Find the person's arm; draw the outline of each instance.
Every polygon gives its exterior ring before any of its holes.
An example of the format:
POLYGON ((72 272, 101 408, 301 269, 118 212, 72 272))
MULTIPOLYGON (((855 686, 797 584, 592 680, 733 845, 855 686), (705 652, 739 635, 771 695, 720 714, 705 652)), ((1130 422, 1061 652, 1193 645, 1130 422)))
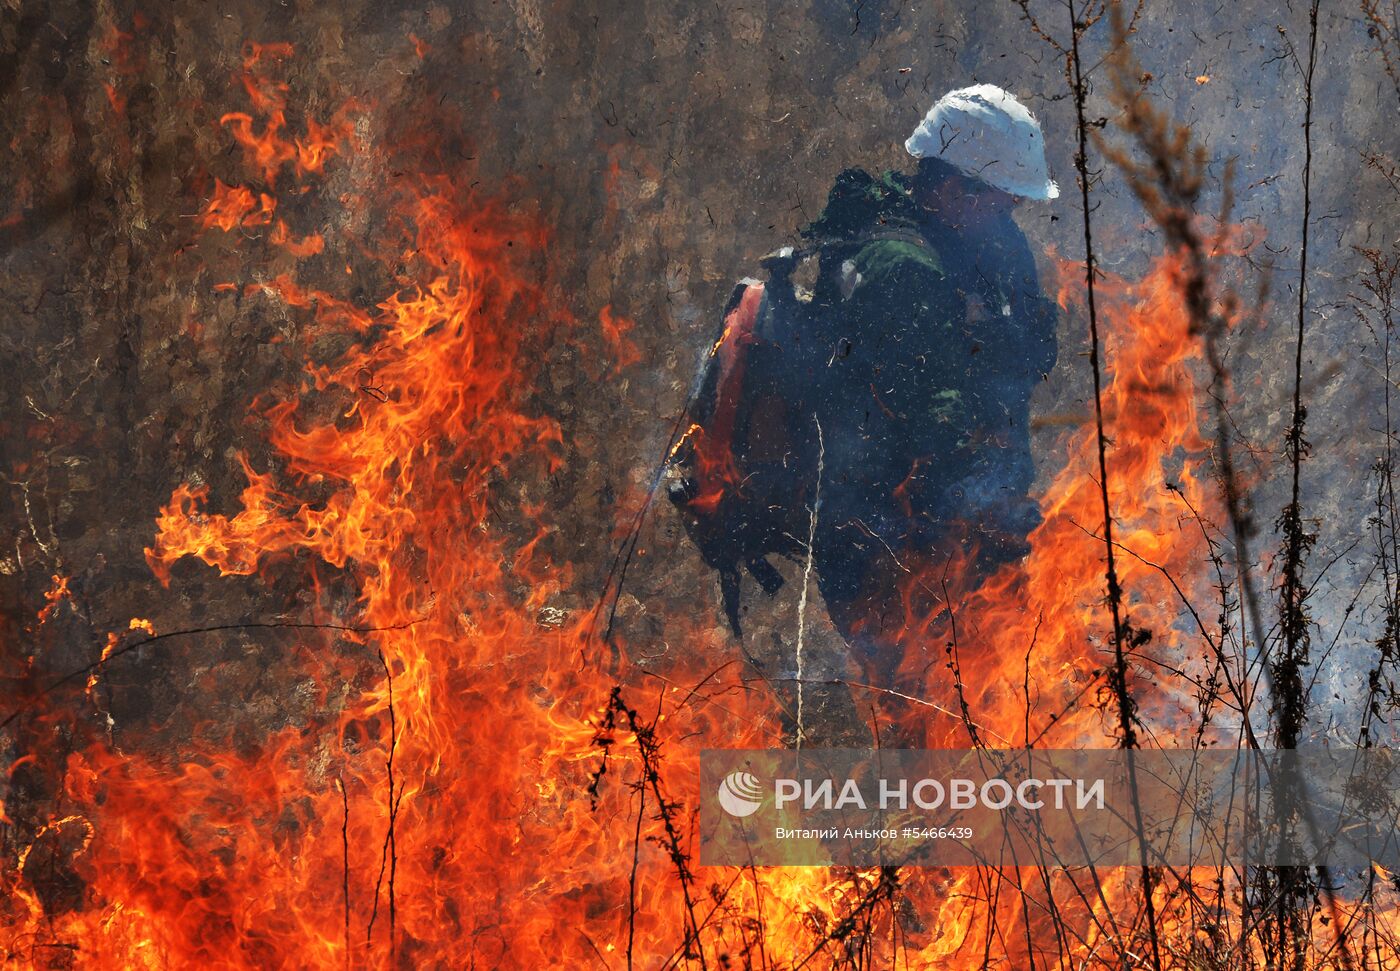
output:
POLYGON ((1013 222, 1004 251, 1007 258, 1005 270, 1009 293, 1010 317, 1019 323, 1024 333, 1026 362, 1042 377, 1048 374, 1055 364, 1057 357, 1057 335, 1058 307, 1055 301, 1042 292, 1031 248, 1025 237, 1013 222))

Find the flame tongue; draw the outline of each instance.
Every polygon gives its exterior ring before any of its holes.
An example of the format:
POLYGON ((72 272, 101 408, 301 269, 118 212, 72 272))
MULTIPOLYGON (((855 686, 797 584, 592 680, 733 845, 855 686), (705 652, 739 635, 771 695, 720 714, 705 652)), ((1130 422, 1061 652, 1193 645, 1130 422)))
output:
MULTIPOLYGON (((359 152, 348 123, 289 131, 286 88, 270 74, 291 50, 253 46, 244 62, 251 109, 221 119, 243 151, 248 185, 219 182, 199 222, 208 233, 268 230, 267 242, 298 268, 253 284, 214 287, 296 313, 304 332, 346 347, 337 358, 306 367, 307 382, 262 410, 273 454, 269 468, 238 456, 246 484, 230 512, 214 510, 206 485, 180 484, 160 513, 147 561, 163 585, 180 559, 196 559, 227 575, 252 575, 277 562, 325 563, 352 580, 358 603, 349 616, 328 617, 329 636, 309 629, 270 635, 273 643, 313 646, 286 659, 315 697, 307 716, 249 748, 232 744, 217 725, 202 726, 176 766, 155 754, 94 744, 69 761, 65 796, 84 808, 81 824, 101 831, 75 857, 92 902, 43 935, 76 942, 132 967, 500 966, 551 966, 564 959, 552 931, 563 925, 590 929, 564 945, 569 954, 617 950, 629 923, 616 904, 634 887, 659 901, 631 930, 639 954, 671 952, 681 907, 664 857, 650 856, 635 877, 627 849, 636 831, 627 785, 604 787, 596 812, 586 795, 600 755, 591 718, 607 700, 611 676, 578 670, 586 617, 567 618, 550 604, 571 577, 539 552, 550 529, 539 506, 521 502, 526 535, 501 514, 496 483, 511 473, 556 471, 563 437, 554 421, 531 413, 532 351, 564 320, 522 268, 547 242, 542 228, 431 174, 399 179, 370 198, 342 198, 350 216, 397 230, 352 277, 394 279, 398 288, 368 305, 308 284, 317 254, 355 248, 328 232, 298 236, 281 217, 283 194, 337 159, 359 152)), ((628 321, 604 311, 601 338, 622 360, 635 357, 628 321)), ((614 773, 634 774, 630 732, 618 732, 614 773)), ((51 920, 36 898, 25 898, 31 927, 51 920)), ((39 835, 45 841, 77 825, 68 821, 39 835)))
MULTIPOLYGON (((227 574, 250 574, 288 553, 342 568, 354 581, 359 607, 335 625, 346 645, 307 667, 322 714, 271 736, 254 753, 225 748, 216 730, 197 730, 198 745, 173 769, 154 755, 94 746, 71 759, 65 790, 102 834, 76 856, 93 907, 68 914, 58 934, 127 966, 300 967, 386 962, 391 952, 431 960, 497 962, 506 950, 542 967, 552 956, 539 931, 581 881, 610 880, 618 867, 611 849, 588 848, 598 824, 574 795, 586 786, 593 731, 582 719, 607 696, 574 676, 578 644, 571 629, 544 631, 533 620, 569 577, 539 557, 536 537, 515 538, 489 511, 494 478, 525 463, 555 469, 561 436, 553 421, 526 413, 533 361, 524 349, 562 321, 518 267, 544 244, 543 231, 489 201, 469 198, 447 180, 421 175, 347 207, 391 206, 386 223, 405 234, 382 244, 383 261, 405 285, 368 307, 308 286, 289 273, 246 288, 246 298, 280 303, 301 314, 308 332, 352 339, 338 359, 308 369, 309 386, 265 410, 276 466, 265 471, 239 456, 247 483, 232 514, 209 510, 207 487, 181 484, 161 513, 147 561, 164 584, 177 560, 193 556, 227 574), (546 847, 561 834, 580 844, 564 858, 546 851, 516 867, 501 864, 531 846, 546 847), (523 917, 519 929, 500 930, 500 909, 509 900, 523 917)), ((273 223, 287 175, 298 183, 354 150, 346 123, 308 123, 304 136, 289 131, 285 86, 272 73, 292 52, 281 45, 248 48, 244 86, 253 109, 221 119, 242 149, 250 185, 217 184, 200 222, 206 231, 246 231, 273 223)), ((297 262, 323 250, 321 235, 296 237, 279 218, 268 241, 297 262)), ((289 636, 333 651, 323 635, 303 631, 289 636)), ((58 820, 35 841, 52 840, 74 824, 58 820)), ((627 323, 611 320, 610 339, 621 346, 627 323)), ((31 896, 28 919, 39 928, 42 908, 31 896)))
MULTIPOLYGON (((1104 605, 1104 549, 1096 438, 1091 421, 1072 437, 1041 502, 1044 521, 1031 537, 1032 550, 1025 563, 971 590, 952 588, 950 601, 957 617, 961 674, 974 718, 999 731, 1002 744, 1078 747, 1111 747, 1095 702, 1111 649, 1102 639, 1109 623, 1104 605)), ((1207 447, 1199 423, 1192 367, 1199 354, 1175 285, 1176 263, 1168 257, 1137 283, 1106 276, 1100 295, 1107 322, 1105 420, 1112 441, 1109 466, 1118 576, 1126 594, 1126 615, 1136 628, 1152 632, 1161 658, 1177 655, 1182 595, 1193 596, 1207 552, 1204 532, 1191 521, 1200 514, 1209 518, 1215 507, 1214 493, 1196 475, 1207 447), (1187 589, 1172 586, 1178 576, 1187 589)), ((954 633, 944 625, 930 631, 931 610, 915 618, 915 629, 927 631, 941 647, 954 633)), ((967 733, 955 724, 930 744, 968 744, 967 733)), ((1083 280, 1081 268, 1066 264, 1060 273, 1064 280, 1083 280)), ((1153 691, 1142 700, 1151 707, 1170 703, 1171 699, 1153 691)), ((1064 291, 1060 302, 1071 312, 1078 294, 1064 291)), ((938 676, 926 689, 935 697, 946 680, 938 676)), ((938 574, 921 578, 937 590, 938 574)))

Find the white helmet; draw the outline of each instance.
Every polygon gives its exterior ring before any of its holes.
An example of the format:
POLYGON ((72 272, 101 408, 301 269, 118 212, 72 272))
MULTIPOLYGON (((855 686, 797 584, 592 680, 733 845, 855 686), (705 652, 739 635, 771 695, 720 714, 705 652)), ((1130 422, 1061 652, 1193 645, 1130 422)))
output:
POLYGON ((1060 194, 1057 185, 1048 177, 1041 126, 1027 108, 1008 92, 994 85, 984 84, 950 91, 934 105, 904 145, 913 158, 938 157, 965 173, 1010 194, 1038 200, 1054 199, 1060 194))

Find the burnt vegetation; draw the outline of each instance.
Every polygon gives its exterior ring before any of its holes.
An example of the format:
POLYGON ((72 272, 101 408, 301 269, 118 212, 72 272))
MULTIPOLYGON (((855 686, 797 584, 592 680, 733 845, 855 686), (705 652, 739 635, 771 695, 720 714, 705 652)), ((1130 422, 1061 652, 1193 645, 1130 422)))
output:
MULTIPOLYGON (((1309 509, 1309 473, 1328 458, 1308 440, 1308 339, 1318 310, 1309 299, 1314 141, 1314 78, 1326 7, 1313 0, 1299 49, 1285 38, 1304 98, 1297 108, 1299 249, 1289 302, 1270 300, 1284 271, 1257 265, 1233 222, 1233 172, 1228 166, 1214 181, 1208 152, 1150 91, 1152 76, 1138 55, 1144 7, 1094 0, 1018 1, 1031 40, 1060 61, 1075 120, 1075 265, 1084 305, 1065 322, 1085 336, 1092 435, 1098 521, 1080 523, 1102 553, 1101 642, 1082 648, 1097 665, 1065 709, 1033 714, 1035 636, 1025 646, 1022 709, 1021 744, 1035 748, 1069 707, 1094 697, 1111 740, 1124 750, 1230 743, 1253 753, 1307 745, 1331 709, 1317 700, 1324 638, 1316 599, 1327 564, 1317 562, 1318 522, 1309 509), (1095 242, 1097 196, 1108 179, 1122 179, 1162 239, 1174 289, 1200 356, 1198 396, 1209 414, 1209 471, 1221 522, 1173 487, 1183 529, 1199 536, 1207 555, 1204 581, 1159 568, 1178 598, 1189 659, 1158 654, 1161 631, 1136 622, 1124 563, 1149 563, 1120 528, 1122 470, 1115 465, 1115 425, 1104 387, 1116 364, 1102 328, 1104 273, 1095 242), (1238 333, 1288 331, 1288 419, 1281 439, 1267 444, 1269 474, 1286 483, 1278 512, 1261 508, 1257 457, 1236 426, 1232 349, 1238 333), (1168 741, 1155 731, 1149 709, 1160 680, 1173 680, 1194 706, 1195 718, 1168 741)), ((828 909, 779 887, 755 865, 716 872, 696 865, 696 809, 684 801, 689 769, 675 753, 694 739, 672 734, 673 714, 743 692, 722 667, 684 686, 648 673, 597 698, 579 786, 594 813, 629 831, 626 898, 609 903, 626 918, 623 938, 605 943, 580 932, 598 968, 864 969, 917 967, 921 948, 947 937, 946 966, 1239 971, 1400 968, 1400 876, 1379 868, 1339 874, 1322 867, 1173 868, 1151 860, 1145 844, 1128 878, 1088 868, 983 866, 965 874, 911 868, 831 869, 821 881, 828 909), (641 942, 658 890, 643 874, 649 855, 661 860, 680 915, 670 954, 643 953, 641 942), (931 927, 921 903, 955 897, 956 927, 931 927), (773 942, 778 925, 801 927, 800 938, 773 942)), ((1383 403, 1361 544, 1372 566, 1350 605, 1326 614, 1345 619, 1365 597, 1379 608, 1354 724, 1326 724, 1326 733, 1363 749, 1385 744, 1400 706, 1400 506, 1395 487, 1400 418, 1395 412, 1400 242, 1385 240, 1354 250, 1348 313, 1369 337, 1369 374, 1383 403)), ((135 628, 65 674, 28 685, 20 703, 0 710, 0 731, 16 759, 0 840, 7 864, 0 885, 54 915, 83 907, 83 889, 70 864, 85 844, 54 779, 44 779, 23 751, 43 748, 50 772, 82 742, 63 732, 41 739, 25 718, 42 701, 172 642, 228 631, 301 630, 360 638, 413 628, 417 619, 392 626, 253 621, 144 634, 135 628)), ((384 693, 384 757, 373 793, 332 773, 339 884, 328 889, 343 910, 344 966, 417 967, 405 926, 401 840, 413 821, 404 800, 412 777, 399 758, 409 702, 397 660, 379 649, 365 679, 384 693), (351 844, 354 800, 378 800, 384 825, 368 848, 351 844)), ((644 554, 643 530, 665 470, 657 468, 627 522, 601 599, 591 607, 575 657, 616 670, 627 573, 644 554)), ((922 699, 902 697, 910 718, 954 718, 972 748, 997 748, 966 692, 964 619, 947 583, 924 593, 947 607, 945 641, 929 667, 945 674, 956 705, 945 711, 922 699)), ((1400 110, 1400 26, 1393 8, 1365 0, 1352 15, 1366 23, 1374 60, 1394 88, 1389 110, 1400 110)), ((78 943, 56 936, 0 939, 7 966, 81 967, 78 943)), ((1304 806, 1275 805, 1268 839, 1282 845, 1307 841, 1312 823, 1304 806)), ((70 198, 41 200, 34 209, 43 220, 93 195, 97 177, 83 162, 70 198)), ((1400 161, 1368 150, 1356 168, 1389 185, 1400 208, 1400 161)), ((17 53, 35 44, 41 22, 31 14, 5 24, 17 53)), ((98 628, 76 603, 69 618, 86 647, 98 642, 98 628)), ((33 221, 0 227, 0 245, 15 246, 39 230, 33 221)), ((684 411, 669 430, 668 454, 685 431, 684 411)), ((894 692, 850 681, 842 686, 870 695, 894 692)), ((389 396, 366 379, 364 391, 382 404, 389 396)), ((25 482, 6 482, 26 504, 25 482)), ((0 91, 15 82, 0 66, 0 91)))

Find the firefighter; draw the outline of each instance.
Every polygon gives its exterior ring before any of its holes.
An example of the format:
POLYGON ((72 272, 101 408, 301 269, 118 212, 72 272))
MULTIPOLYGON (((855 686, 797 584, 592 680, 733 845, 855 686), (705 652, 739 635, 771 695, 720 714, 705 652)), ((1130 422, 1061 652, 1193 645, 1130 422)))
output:
POLYGON ((1022 200, 1054 200, 1059 190, 1048 176, 1040 125, 1019 101, 995 85, 979 85, 950 92, 936 102, 904 145, 917 164, 914 172, 874 176, 858 168, 841 172, 819 217, 801 231, 806 247, 781 251, 767 260, 768 283, 740 285, 725 323, 729 368, 703 384, 695 435, 706 462, 681 457, 687 473, 671 490, 707 560, 722 573, 730 618, 738 630, 737 566, 744 563, 770 593, 776 582, 764 554, 803 558, 810 525, 812 562, 828 613, 873 680, 891 685, 908 616, 910 583, 927 584, 929 566, 947 560, 978 577, 1023 557, 1040 514, 1029 494, 1034 476, 1029 429, 1030 395, 1056 362, 1055 309, 1041 291, 1029 244, 1011 217, 1022 200), (806 291, 789 278, 808 258, 817 262, 816 282, 806 291), (702 469, 727 466, 728 483, 705 482, 702 469), (723 438, 718 440, 711 415, 725 415, 723 438))
POLYGON ((877 679, 888 682, 900 658, 892 645, 904 629, 915 584, 926 588, 943 559, 979 577, 1026 555, 1028 534, 1039 522, 1038 508, 1028 494, 1034 478, 1029 425, 1030 395, 1056 362, 1054 304, 1042 294, 1029 245, 1011 215, 1022 199, 1054 200, 1059 191, 1047 175, 1041 129, 1026 107, 1000 88, 981 85, 950 92, 937 102, 904 145, 918 165, 912 176, 892 173, 876 178, 854 169, 840 175, 824 210, 803 235, 842 256, 832 274, 836 292, 825 294, 828 322, 839 330, 812 410, 822 424, 825 480, 815 542, 816 573, 832 620, 877 679), (854 244, 842 252, 831 240, 854 244))

